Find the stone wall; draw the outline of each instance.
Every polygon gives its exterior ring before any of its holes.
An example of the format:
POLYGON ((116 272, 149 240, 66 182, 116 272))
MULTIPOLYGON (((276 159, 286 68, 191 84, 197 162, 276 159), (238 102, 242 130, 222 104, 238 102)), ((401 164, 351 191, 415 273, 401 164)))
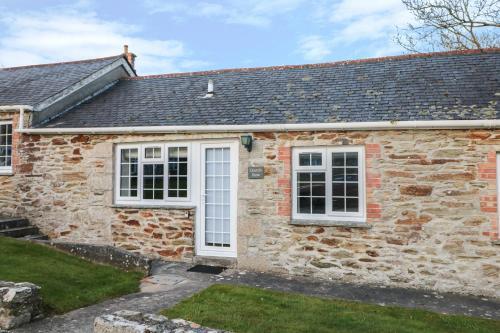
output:
POLYGON ((113 151, 115 143, 179 139, 183 136, 121 136, 101 135, 97 136, 77 135, 54 136, 24 135, 19 149, 21 158, 18 170, 10 179, 18 189, 19 199, 11 206, 17 215, 29 218, 32 223, 40 227, 41 231, 53 239, 70 242, 112 245, 153 258, 165 258, 171 260, 192 260, 194 249, 193 225, 195 216, 195 208, 178 206, 165 208, 151 207, 125 207, 115 206, 113 200, 113 151))
MULTIPOLYGON (((18 207, 17 184, 11 175, 0 175, 0 216, 9 216, 11 217, 16 215, 16 207, 18 207)), ((13 129, 17 128, 19 124, 19 112, 0 112, 0 121, 13 121, 13 129)), ((13 170, 16 171, 19 165, 18 148, 13 150, 12 160, 13 170)), ((13 132, 13 147, 16 147, 20 143, 20 134, 13 132)), ((25 124, 28 125, 29 113, 26 113, 26 120, 25 124)))
POLYGON ((40 287, 31 283, 19 283, 4 281, 0 281, 0 330, 4 329, 9 330, 23 325, 32 321, 43 317, 42 310, 42 300, 40 294, 40 287))
POLYGON ((169 319, 165 316, 153 314, 145 314, 135 311, 123 310, 110 314, 106 314, 95 318, 94 323, 94 333, 230 333, 232 332, 202 327, 201 325, 181 319, 169 319))
MULTIPOLYGON (((249 154, 240 144, 240 170, 238 196, 238 264, 240 268, 341 279, 345 281, 381 284, 500 296, 500 261, 498 249, 491 241, 497 238, 496 175, 495 153, 500 150, 500 131, 430 130, 426 131, 323 132, 255 133, 254 150, 249 154), (348 228, 325 226, 291 226, 291 146, 362 144, 366 149, 367 207, 369 229, 348 228), (265 166, 265 178, 260 180, 247 178, 247 166, 265 166)), ((70 241, 115 245, 141 253, 179 260, 189 260, 193 254, 193 225, 195 209, 118 207, 113 206, 113 144, 122 142, 169 141, 228 137, 224 134, 198 135, 70 135, 24 136, 21 146, 20 162, 15 175, 9 179, 15 184, 19 198, 10 209, 28 218, 50 237, 70 241)))
POLYGON ((495 153, 500 150, 500 131, 453 131, 395 131, 328 133, 255 133, 255 151, 241 164, 238 233, 238 262, 240 267, 338 279, 346 281, 381 284, 500 296, 500 264, 499 247, 492 244, 492 240, 497 238, 496 175, 495 153), (372 225, 371 229, 318 226, 291 226, 291 146, 338 145, 364 145, 366 150, 367 208, 368 223, 372 225), (265 167, 266 177, 264 181, 246 179, 246 169, 248 165, 265 167))
POLYGON ((115 208, 111 226, 113 241, 116 246, 131 251, 158 258, 167 258, 171 260, 180 260, 184 261, 192 258, 194 251, 194 239, 193 235, 194 223, 194 209, 145 209, 115 208))

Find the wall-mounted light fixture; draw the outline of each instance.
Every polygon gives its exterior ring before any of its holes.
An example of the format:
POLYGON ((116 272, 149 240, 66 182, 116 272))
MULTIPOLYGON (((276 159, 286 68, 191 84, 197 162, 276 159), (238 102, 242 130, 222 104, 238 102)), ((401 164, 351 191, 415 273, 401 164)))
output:
POLYGON ((244 135, 240 137, 241 143, 245 148, 246 148, 248 152, 251 152, 252 148, 253 139, 251 135, 244 135))

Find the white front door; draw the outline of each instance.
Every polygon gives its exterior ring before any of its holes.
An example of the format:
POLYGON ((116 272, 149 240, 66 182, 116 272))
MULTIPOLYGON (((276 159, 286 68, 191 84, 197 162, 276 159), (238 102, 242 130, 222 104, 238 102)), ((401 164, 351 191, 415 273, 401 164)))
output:
POLYGON ((237 210, 238 147, 237 143, 223 143, 201 144, 201 177, 200 186, 201 198, 200 217, 197 241, 197 255, 210 256, 236 257, 236 232, 237 210))

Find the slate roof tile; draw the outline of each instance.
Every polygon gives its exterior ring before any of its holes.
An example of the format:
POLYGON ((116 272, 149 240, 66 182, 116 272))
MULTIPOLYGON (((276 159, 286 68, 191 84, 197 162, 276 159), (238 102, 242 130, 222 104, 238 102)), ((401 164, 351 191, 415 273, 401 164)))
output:
POLYGON ((479 50, 393 57, 311 65, 226 70, 158 75, 119 80, 113 87, 47 123, 42 127, 90 127, 253 124, 304 123, 465 119, 498 119, 500 104, 500 49, 479 50), (209 78, 214 81, 215 95, 211 98, 204 98, 209 78))
POLYGON ((103 58, 69 62, 28 66, 4 68, 0 68, 0 105, 18 105, 20 104, 33 106, 56 94, 68 87, 80 81, 93 73, 117 60, 122 55, 103 58))

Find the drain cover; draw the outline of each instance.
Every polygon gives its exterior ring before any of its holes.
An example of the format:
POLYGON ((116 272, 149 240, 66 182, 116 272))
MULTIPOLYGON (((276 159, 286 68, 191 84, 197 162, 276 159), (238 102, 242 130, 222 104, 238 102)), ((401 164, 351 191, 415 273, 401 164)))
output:
POLYGON ((226 271, 226 267, 217 266, 199 265, 195 265, 187 270, 187 271, 192 272, 196 272, 203 273, 212 274, 216 275, 222 273, 225 269, 226 271))

